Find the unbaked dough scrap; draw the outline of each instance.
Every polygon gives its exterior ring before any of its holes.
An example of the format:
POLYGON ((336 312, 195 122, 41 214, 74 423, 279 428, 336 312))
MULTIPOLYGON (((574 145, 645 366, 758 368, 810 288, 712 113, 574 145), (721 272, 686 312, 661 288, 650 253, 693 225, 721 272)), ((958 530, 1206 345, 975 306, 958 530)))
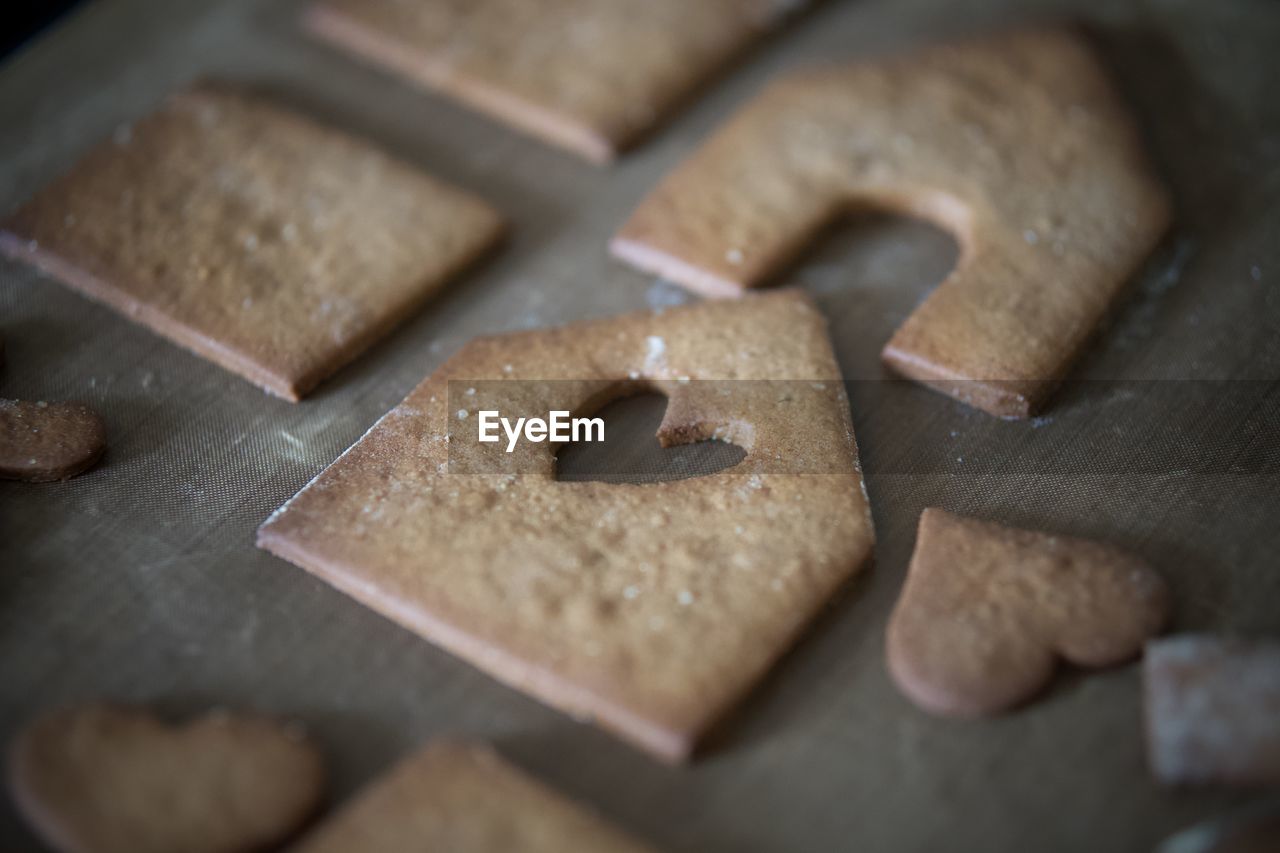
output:
POLYGON ((1280 642, 1186 634, 1148 643, 1144 665, 1149 763, 1156 778, 1167 784, 1221 783, 1247 785, 1280 784, 1280 642))
POLYGON ((40 267, 63 282, 281 397, 295 401, 403 320, 494 242, 502 229, 499 217, 486 203, 418 172, 368 144, 232 88, 201 84, 172 96, 157 112, 131 126, 123 126, 61 178, 48 185, 0 225, 0 251, 40 267))
POLYGON ((13 479, 31 482, 48 482, 69 479, 91 468, 102 456, 106 448, 105 427, 100 417, 88 407, 77 403, 55 403, 0 399, 0 479, 13 479))
POLYGON ((324 788, 324 767, 318 751, 296 727, 251 715, 214 712, 180 726, 168 725, 143 709, 91 703, 47 714, 29 724, 17 737, 10 753, 9 777, 14 798, 24 815, 52 848, 69 853, 250 853, 281 843, 302 825, 319 804, 324 788))
POLYGON ((1168 617, 1170 595, 1162 578, 1142 560, 1110 546, 1084 539, 1012 528, 931 508, 924 510, 905 583, 887 629, 888 670, 902 691, 921 708, 940 715, 975 716, 997 713, 1027 701, 1049 683, 1059 658, 1084 668, 1116 665, 1139 655, 1144 642, 1158 632, 1168 617))
POLYGON ((745 695, 841 586, 869 560, 873 535, 843 383, 820 314, 804 294, 784 291, 738 301, 715 302, 475 340, 461 350, 261 527, 258 543, 498 678, 564 710, 590 719, 667 760, 685 760, 703 734, 745 695), (720 437, 742 446, 746 455, 738 465, 702 478, 647 484, 555 481, 555 447, 524 442, 513 453, 475 440, 478 411, 491 408, 511 417, 560 410, 586 415, 621 394, 655 388, 670 397, 660 436, 668 444, 720 437))
POLYGON ((709 296, 733 296, 764 283, 786 268, 825 227, 859 206, 880 207, 929 220, 955 235, 961 249, 957 267, 904 322, 882 352, 892 369, 996 415, 1021 418, 1033 414, 1084 347, 1166 229, 1171 215, 1170 197, 1147 163, 1134 122, 1090 49, 1068 31, 1046 30, 1015 33, 930 48, 911 55, 789 75, 771 84, 647 198, 611 242, 615 256, 709 296))
POLYGON ((527 853, 562 853, 566 851, 597 851, 601 853, 643 853, 649 849, 615 829, 600 818, 506 763, 488 745, 452 740, 437 740, 399 765, 314 830, 293 848, 293 853, 402 853, 406 851, 448 851, 452 853, 489 853, 494 850, 527 853))
POLYGON ((598 162, 609 162, 646 132, 732 58, 780 23, 787 13, 807 4, 807 0, 466 0, 407 3, 394 0, 318 0, 305 18, 311 31, 349 51, 426 87, 439 90, 512 126, 598 162))

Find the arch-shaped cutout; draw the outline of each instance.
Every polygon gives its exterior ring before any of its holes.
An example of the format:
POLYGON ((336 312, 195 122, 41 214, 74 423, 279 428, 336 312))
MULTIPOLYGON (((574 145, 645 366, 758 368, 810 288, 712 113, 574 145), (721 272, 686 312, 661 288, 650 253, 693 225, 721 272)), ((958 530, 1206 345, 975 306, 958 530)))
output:
POLYGON ((871 208, 855 208, 814 238, 784 280, 811 293, 831 324, 833 344, 845 378, 854 381, 876 381, 883 375, 878 358, 884 343, 904 318, 946 278, 957 264, 961 249, 950 232, 924 220, 871 208))
POLYGON ((945 46, 886 61, 802 73, 773 82, 645 200, 611 243, 615 256, 712 297, 735 296, 774 277, 810 245, 815 235, 852 206, 872 205, 932 222, 953 233, 962 250, 956 267, 894 334, 881 354, 888 367, 996 415, 1022 418, 1034 412, 1075 359, 1169 223, 1170 201, 1145 160, 1135 126, 1090 49, 1072 33, 1050 29, 945 46))
POLYGON ((631 388, 618 390, 604 406, 583 415, 603 420, 603 442, 573 442, 559 447, 556 456, 556 477, 558 481, 644 484, 682 480, 708 476, 732 468, 742 462, 746 455, 744 448, 730 442, 711 439, 664 444, 658 437, 669 407, 669 398, 655 390, 631 388))

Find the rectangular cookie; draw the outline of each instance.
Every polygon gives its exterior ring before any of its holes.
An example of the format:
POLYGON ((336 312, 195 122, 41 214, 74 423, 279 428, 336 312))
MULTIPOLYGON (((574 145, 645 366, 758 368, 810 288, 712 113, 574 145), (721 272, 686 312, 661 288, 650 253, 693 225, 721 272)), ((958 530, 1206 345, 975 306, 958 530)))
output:
POLYGON ((418 172, 369 144, 238 91, 202 84, 171 97, 157 112, 131 126, 124 126, 0 224, 0 252, 37 266, 74 288, 277 395, 295 401, 408 316, 500 236, 501 218, 484 202, 418 172))
POLYGON ((598 162, 610 161, 733 56, 758 38, 804 0, 465 0, 408 3, 391 0, 320 0, 306 15, 309 28, 323 38, 425 86, 439 90, 524 131, 598 162))

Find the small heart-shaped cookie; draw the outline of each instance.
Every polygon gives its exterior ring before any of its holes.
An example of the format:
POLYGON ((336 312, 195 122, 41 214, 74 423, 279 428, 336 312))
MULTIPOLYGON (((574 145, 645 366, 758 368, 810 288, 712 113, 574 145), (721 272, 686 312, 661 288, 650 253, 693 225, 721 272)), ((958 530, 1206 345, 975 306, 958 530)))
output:
POLYGON ((1084 667, 1110 666, 1134 657, 1165 622, 1169 605, 1168 590, 1160 576, 1143 561, 1116 549, 1092 541, 1006 527, 929 508, 922 514, 908 576, 887 630, 888 671, 905 694, 925 710, 944 715, 973 716, 1003 711, 1030 698, 1050 680, 1058 657, 1084 667))
POLYGON ((289 727, 263 718, 215 712, 182 726, 170 726, 143 710, 94 704, 49 714, 33 722, 18 736, 10 755, 10 781, 16 803, 49 845, 67 853, 235 853, 260 850, 286 838, 313 812, 322 794, 324 772, 320 755, 311 742, 289 727))

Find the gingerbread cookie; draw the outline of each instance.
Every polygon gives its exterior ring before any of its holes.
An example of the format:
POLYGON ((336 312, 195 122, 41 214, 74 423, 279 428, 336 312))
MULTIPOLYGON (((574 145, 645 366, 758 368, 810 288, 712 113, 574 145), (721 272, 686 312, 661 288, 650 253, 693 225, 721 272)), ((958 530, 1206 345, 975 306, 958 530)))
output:
POLYGON ((32 482, 47 482, 69 479, 89 469, 100 459, 106 448, 105 428, 100 417, 86 406, 73 403, 34 402, 0 399, 0 479, 14 479, 32 482))
POLYGON ((763 35, 804 0, 644 0, 451 0, 429 3, 403 3, 396 0, 319 0, 306 17, 311 30, 325 39, 420 84, 444 92, 515 127, 598 162, 612 160, 736 54, 763 35))
POLYGON ((1162 578, 1143 561, 1114 548, 1088 540, 1006 527, 930 508, 923 511, 907 578, 887 628, 888 669, 901 690, 923 709, 942 715, 975 716, 1000 712, 1030 699, 1049 682, 1059 657, 1081 667, 1104 667, 1132 659, 1167 620, 1170 597, 1162 578))
POLYGON ((279 843, 299 828, 317 805, 323 792, 323 765, 315 748, 292 728, 262 718, 216 712, 179 727, 170 726, 142 710, 93 704, 50 714, 33 722, 18 736, 9 756, 12 794, 25 816, 52 847, 69 853, 250 853, 279 843))
POLYGON ((400 853, 411 850, 487 853, 491 851, 519 851, 557 853, 576 850, 624 853, 640 853, 648 849, 570 801, 511 766, 485 745, 443 740, 435 742, 401 764, 312 832, 294 848, 294 853, 400 853))
POLYGON ((369 145, 240 92, 200 85, 172 97, 156 114, 117 132, 0 225, 0 251, 33 264, 161 334, 286 399, 296 400, 389 331, 495 241, 501 228, 498 216, 483 202, 417 172, 369 145))
POLYGON ((867 562, 874 541, 844 390, 821 316, 802 293, 781 292, 745 300, 702 304, 471 341, 354 445, 262 526, 258 543, 519 689, 600 724, 671 761, 687 758, 699 737, 739 701, 842 585, 867 562), (658 437, 667 445, 720 437, 744 448, 740 464, 706 477, 645 485, 556 481, 554 444, 523 442, 513 450, 476 441, 482 411, 522 416, 561 410, 584 416, 620 396, 651 388, 666 393, 670 403, 658 437))
POLYGON ((1280 643, 1221 638, 1201 635, 1183 635, 1148 643, 1144 664, 1148 750, 1151 769, 1159 780, 1168 784, 1222 783, 1235 784, 1280 784, 1280 643))
POLYGON ((1170 199, 1145 159, 1134 124, 1090 50, 1066 31, 1026 32, 928 49, 915 55, 793 75, 773 83, 647 198, 611 243, 615 256, 710 296, 733 296, 763 283, 787 267, 824 228, 858 206, 880 207, 928 220, 953 233, 961 248, 957 267, 897 331, 883 351, 884 361, 895 370, 996 415, 1024 418, 1038 407, 1084 347, 1170 222, 1170 199))

